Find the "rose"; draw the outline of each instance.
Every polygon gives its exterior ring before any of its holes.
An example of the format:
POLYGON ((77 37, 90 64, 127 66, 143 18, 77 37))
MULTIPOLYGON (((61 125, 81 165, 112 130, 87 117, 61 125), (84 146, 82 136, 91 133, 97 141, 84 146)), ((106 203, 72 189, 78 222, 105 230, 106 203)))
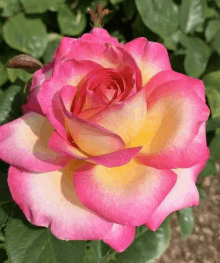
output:
POLYGON ((135 226, 145 224, 152 230, 156 230, 163 221, 171 212, 190 206, 196 206, 200 200, 195 183, 198 174, 204 167, 210 152, 206 146, 205 123, 208 117, 209 110, 205 103, 204 87, 202 81, 188 77, 182 74, 172 71, 167 52, 162 44, 149 42, 144 38, 138 38, 123 45, 113 38, 103 29, 97 28, 77 39, 64 37, 55 53, 53 61, 34 74, 28 102, 23 106, 24 116, 0 127, 0 158, 10 164, 8 183, 13 198, 23 211, 29 221, 36 225, 49 227, 54 235, 61 239, 81 240, 86 239, 94 240, 101 239, 120 252, 130 245, 134 237, 135 226))

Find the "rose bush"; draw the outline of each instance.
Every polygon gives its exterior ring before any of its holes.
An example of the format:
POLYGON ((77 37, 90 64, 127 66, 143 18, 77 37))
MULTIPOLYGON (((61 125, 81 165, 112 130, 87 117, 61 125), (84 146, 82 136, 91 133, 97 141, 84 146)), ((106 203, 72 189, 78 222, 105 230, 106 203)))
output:
POLYGON ((205 123, 209 114, 209 110, 205 103, 204 85, 201 80, 191 78, 182 74, 172 71, 167 51, 162 44, 148 41, 144 38, 138 38, 123 45, 113 38, 103 29, 97 28, 77 39, 64 37, 54 55, 53 61, 36 72, 33 76, 29 99, 23 107, 24 116, 0 127, 0 158, 11 165, 9 169, 8 183, 13 198, 23 211, 29 221, 38 226, 49 227, 54 235, 61 239, 76 240, 102 240, 119 252, 125 250, 131 243, 135 234, 135 227, 145 224, 152 230, 156 230, 167 216, 172 212, 186 207, 198 205, 199 196, 195 183, 198 174, 204 167, 209 155, 206 143, 205 123))

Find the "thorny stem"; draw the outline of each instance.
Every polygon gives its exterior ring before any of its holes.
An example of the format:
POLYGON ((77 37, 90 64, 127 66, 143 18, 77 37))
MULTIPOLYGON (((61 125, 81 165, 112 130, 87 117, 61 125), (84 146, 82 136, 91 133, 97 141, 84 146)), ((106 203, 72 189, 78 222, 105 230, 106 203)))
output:
POLYGON ((88 8, 88 10, 90 14, 93 25, 93 28, 98 27, 102 27, 102 19, 104 16, 109 14, 110 12, 110 10, 108 9, 104 9, 103 11, 104 5, 103 1, 101 4, 96 3, 95 6, 96 11, 95 9, 95 11, 90 8, 88 8))

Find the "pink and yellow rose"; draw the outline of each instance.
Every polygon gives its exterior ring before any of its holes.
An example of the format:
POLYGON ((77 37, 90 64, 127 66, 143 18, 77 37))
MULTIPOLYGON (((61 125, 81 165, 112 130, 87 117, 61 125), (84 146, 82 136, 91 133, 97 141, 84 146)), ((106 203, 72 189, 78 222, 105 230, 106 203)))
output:
POLYGON ((198 174, 204 167, 209 155, 206 143, 205 123, 209 114, 209 110, 205 103, 204 87, 201 80, 191 78, 172 70, 167 51, 162 44, 148 41, 144 38, 138 38, 123 45, 109 35, 104 29, 97 28, 77 39, 64 37, 54 55, 53 61, 36 72, 33 77, 29 100, 23 107, 24 116, 0 127, 0 158, 10 164, 8 181, 12 197, 23 211, 29 221, 38 226, 49 227, 54 235, 61 239, 76 240, 102 240, 119 252, 125 250, 134 239, 135 227, 145 224, 152 230, 156 230, 167 216, 172 212, 186 207, 198 205, 199 196, 195 183, 198 174))

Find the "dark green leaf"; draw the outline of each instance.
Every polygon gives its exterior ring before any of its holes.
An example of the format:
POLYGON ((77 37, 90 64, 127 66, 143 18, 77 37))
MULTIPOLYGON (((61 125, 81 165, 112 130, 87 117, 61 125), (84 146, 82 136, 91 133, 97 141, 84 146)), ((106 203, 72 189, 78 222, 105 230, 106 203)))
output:
POLYGON ((200 200, 204 200, 206 196, 205 192, 201 185, 197 184, 196 185, 199 192, 199 194, 200 200))
POLYGON ((205 31, 205 35, 206 39, 208 42, 212 40, 220 28, 220 20, 216 20, 218 19, 209 21, 205 31))
POLYGON ((220 8, 220 0, 215 0, 215 1, 219 8, 220 8))
POLYGON ((220 128, 220 117, 216 118, 213 118, 208 120, 206 124, 206 130, 207 132, 212 131, 214 131, 218 128, 220 128))
POLYGON ((220 43, 219 45, 220 41, 220 28, 216 33, 211 44, 212 44, 213 49, 217 51, 220 56, 220 43))
POLYGON ((213 118, 220 117, 220 71, 215 71, 217 72, 212 72, 205 75, 202 80, 203 80, 206 90, 206 94, 208 98, 209 104, 213 118))
POLYGON ((40 19, 33 19, 27 18, 21 13, 8 20, 4 25, 3 30, 3 36, 7 44, 11 47, 22 52, 30 54, 36 58, 41 57, 45 50, 47 45, 47 34, 45 26, 40 19))
POLYGON ((65 0, 29 0, 21 0, 21 2, 23 5, 26 13, 31 14, 39 13, 43 13, 47 11, 47 10, 54 11, 58 11, 61 4, 65 2, 65 0))
POLYGON ((87 22, 86 15, 79 10, 79 8, 76 12, 72 12, 66 5, 63 5, 61 9, 59 10, 58 15, 58 23, 62 34, 66 35, 75 36, 81 34, 85 29, 87 22))
POLYGON ((145 263, 149 262, 153 259, 158 258, 165 250, 167 246, 170 236, 170 230, 168 220, 166 219, 162 224, 157 231, 151 231, 145 226, 138 227, 137 230, 136 237, 132 244, 122 253, 116 254, 116 262, 119 263, 145 263))
POLYGON ((83 263, 105 263, 107 262, 108 254, 107 254, 110 249, 111 251, 111 249, 108 245, 103 242, 99 240, 100 241, 89 241, 87 244, 86 254, 84 258, 83 263))
POLYGON ((113 5, 118 4, 123 2, 125 0, 110 0, 110 3, 113 5))
POLYGON ((136 11, 136 6, 134 1, 133 0, 131 1, 123 1, 122 6, 122 7, 127 19, 132 19, 136 11))
POLYGON ((0 124, 2 124, 6 122, 9 119, 11 111, 16 109, 13 107, 13 103, 17 96, 18 101, 16 101, 17 105, 16 106, 18 107, 22 105, 22 102, 20 97, 19 94, 21 92, 21 88, 20 86, 12 85, 6 90, 0 100, 0 124))
POLYGON ((220 149, 219 151, 220 147, 220 134, 218 133, 211 142, 209 146, 210 150, 210 154, 212 158, 213 157, 216 160, 220 160, 220 149))
POLYGON ((20 8, 19 3, 19 1, 17 0, 10 0, 4 1, 4 0, 0 2, 5 2, 5 4, 0 4, 0 8, 3 7, 2 9, 1 16, 6 17, 12 16, 14 13, 18 12, 20 8))
POLYGON ((181 33, 180 40, 181 44, 186 47, 186 56, 184 62, 184 67, 186 71, 186 72, 189 76, 197 78, 201 76, 204 72, 208 63, 209 57, 210 59, 211 52, 210 48, 199 38, 195 37, 188 37, 182 34, 181 33))
POLYGON ((7 74, 6 69, 3 63, 2 64, 0 60, 0 86, 1 86, 6 82, 8 78, 7 74))
MULTIPOLYGON (((11 197, 8 186, 7 181, 7 176, 9 165, 5 163, 1 160, 0 161, 0 203, 5 202, 11 199, 11 197)), ((1 103, 0 106, 1 108, 1 103)))
POLYGON ((183 0, 181 1, 180 12, 179 20, 180 26, 181 28, 184 33, 188 33, 193 31, 197 26, 202 24, 204 22, 205 18, 206 4, 206 0, 183 0))
POLYGON ((54 237, 47 228, 36 227, 32 225, 22 216, 17 216, 10 218, 6 226, 6 247, 9 258, 12 262, 21 263, 65 263, 82 262, 85 252, 85 241, 70 241, 60 240, 54 237))
POLYGON ((0 230, 3 227, 7 220, 10 214, 12 207, 12 202, 10 201, 6 201, 8 202, 0 202, 0 230))
POLYGON ((158 34, 163 38, 168 37, 175 33, 177 29, 178 23, 178 7, 171 1, 173 0, 163 0, 165 1, 157 0, 150 0, 146 2, 146 0, 135 0, 136 5, 139 13, 145 25, 148 27, 154 32, 158 34))
POLYGON ((177 45, 179 41, 180 35, 180 31, 176 31, 174 34, 169 37, 164 38, 164 44, 168 49, 175 50, 177 49, 177 45))
POLYGON ((33 74, 29 73, 24 69, 12 68, 8 68, 7 71, 9 80, 13 83, 15 82, 17 78, 21 79, 22 81, 27 82, 30 78, 31 80, 31 78, 33 74))
POLYGON ((179 224, 181 228, 181 234, 184 239, 188 239, 187 238, 191 233, 193 229, 194 224, 194 220, 193 211, 191 207, 190 207, 183 209, 179 211, 178 212, 179 224))
POLYGON ((59 44, 62 37, 63 36, 53 33, 52 33, 48 35, 48 44, 44 54, 43 53, 43 57, 44 63, 48 63, 53 60, 53 55, 55 51, 59 44))
POLYGON ((216 168, 215 161, 211 156, 207 162, 205 167, 203 171, 199 174, 199 177, 204 177, 214 175, 216 172, 216 168))
POLYGON ((213 8, 207 7, 206 10, 206 18, 214 18, 219 16, 218 11, 217 10, 213 8))

